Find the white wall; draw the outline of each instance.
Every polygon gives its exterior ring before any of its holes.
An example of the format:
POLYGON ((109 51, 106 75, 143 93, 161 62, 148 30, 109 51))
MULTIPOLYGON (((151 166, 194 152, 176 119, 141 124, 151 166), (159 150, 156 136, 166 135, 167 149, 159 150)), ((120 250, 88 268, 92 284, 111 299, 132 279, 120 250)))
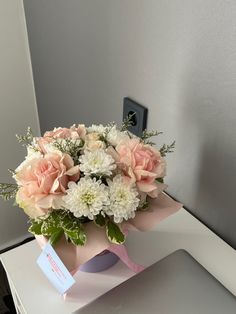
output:
MULTIPOLYGON (((32 126, 35 134, 39 134, 39 125, 33 84, 31 66, 30 60, 23 5, 21 0, 1 0, 0 3, 0 95, 0 159, 0 182, 10 182, 12 181, 7 169, 11 168, 15 169, 18 164, 24 159, 25 152, 17 142, 15 134, 24 134, 27 126, 32 126)), ((5 202, 0 199, 0 249, 16 243, 26 237, 28 228, 26 215, 17 207, 13 207, 11 202, 5 202)))
POLYGON ((170 141, 174 138, 177 142, 176 153, 168 158, 169 169, 168 173, 169 192, 185 204, 196 215, 236 248, 236 212, 235 208, 236 200, 235 188, 236 184, 236 135, 236 5, 236 0, 69 0, 24 0, 27 20, 41 125, 44 130, 57 125, 69 125, 75 122, 106 122, 110 120, 121 121, 123 96, 129 96, 149 108, 148 129, 160 129, 166 133, 158 142, 170 141))

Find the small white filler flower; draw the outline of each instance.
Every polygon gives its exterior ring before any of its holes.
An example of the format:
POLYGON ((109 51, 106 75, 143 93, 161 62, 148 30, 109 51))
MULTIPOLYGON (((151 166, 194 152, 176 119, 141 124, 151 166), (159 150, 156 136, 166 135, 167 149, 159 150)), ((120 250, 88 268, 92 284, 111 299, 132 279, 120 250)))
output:
POLYGON ((67 209, 73 213, 75 217, 80 217, 85 216, 92 220, 94 219, 94 216, 98 215, 104 208, 109 205, 108 190, 106 186, 99 180, 97 182, 95 178, 92 179, 87 177, 85 177, 80 179, 80 180, 77 184, 74 182, 69 182, 68 186, 67 195, 63 197, 63 200, 67 209))
POLYGON ((130 137, 129 137, 128 133, 124 131, 122 133, 121 131, 117 129, 116 125, 114 125, 110 130, 107 135, 107 139, 109 143, 110 144, 114 146, 118 145, 120 142, 124 141, 129 140, 130 137))
POLYGON ((127 220, 135 217, 135 212, 139 204, 140 199, 138 198, 138 194, 137 190, 133 184, 129 184, 125 183, 121 175, 118 175, 114 177, 113 181, 108 180, 110 204, 108 208, 107 206, 106 214, 113 217, 115 223, 122 223, 123 219, 127 220))
POLYGON ((104 134, 106 132, 107 128, 108 127, 106 127, 101 124, 98 125, 92 124, 92 126, 88 127, 87 130, 88 133, 92 133, 95 132, 100 134, 104 134))
POLYGON ((89 151, 85 151, 83 156, 82 154, 79 159, 80 163, 79 169, 87 176, 88 175, 100 175, 109 176, 112 174, 112 170, 116 169, 116 165, 114 160, 110 155, 106 154, 104 150, 103 149, 99 149, 91 152, 89 151))

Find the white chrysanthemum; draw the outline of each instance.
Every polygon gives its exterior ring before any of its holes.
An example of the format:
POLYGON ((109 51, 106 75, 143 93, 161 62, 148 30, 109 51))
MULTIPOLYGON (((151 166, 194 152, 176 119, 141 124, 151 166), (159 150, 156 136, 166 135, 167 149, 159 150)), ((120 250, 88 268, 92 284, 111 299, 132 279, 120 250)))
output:
POLYGON ((113 126, 110 131, 109 131, 107 135, 107 139, 110 144, 114 146, 118 145, 121 141, 124 141, 129 139, 127 132, 122 132, 119 130, 118 130, 116 126, 113 126))
POLYGON ((92 179, 87 177, 85 177, 80 179, 80 180, 77 184, 74 182, 69 182, 68 186, 67 195, 63 197, 63 200, 67 209, 73 213, 75 217, 80 217, 85 216, 92 220, 94 219, 94 216, 98 215, 104 208, 109 205, 109 200, 107 188, 104 184, 103 185, 99 179, 97 182, 95 178, 92 179))
POLYGON ((110 204, 108 208, 107 206, 106 214, 113 217, 115 223, 122 223, 123 219, 127 220, 135 217, 135 212, 139 204, 139 201, 137 189, 133 185, 125 183, 121 175, 117 175, 112 181, 108 181, 109 188, 109 192, 110 204))
POLYGON ((112 174, 112 170, 116 169, 116 165, 114 160, 110 155, 106 154, 104 150, 102 149, 97 149, 99 150, 91 151, 86 151, 83 153, 85 154, 80 156, 79 160, 81 164, 80 165, 80 170, 86 175, 92 175, 90 174, 99 175, 104 175, 109 176, 112 174))
POLYGON ((94 132, 97 133, 104 134, 107 128, 101 124, 98 125, 92 124, 92 126, 88 127, 87 130, 88 133, 94 132))

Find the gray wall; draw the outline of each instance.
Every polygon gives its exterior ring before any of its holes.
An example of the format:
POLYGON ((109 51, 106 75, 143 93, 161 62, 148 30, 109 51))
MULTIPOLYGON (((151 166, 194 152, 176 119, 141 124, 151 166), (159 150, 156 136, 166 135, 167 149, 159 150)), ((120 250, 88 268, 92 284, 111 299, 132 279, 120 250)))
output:
MULTIPOLYGON (((26 152, 18 143, 14 134, 24 134, 28 126, 31 126, 35 133, 35 135, 39 135, 39 124, 35 97, 32 73, 29 50, 25 18, 22 0, 0 0, 0 42, 1 46, 0 53, 0 161, 0 182, 12 182, 11 176, 7 169, 15 169, 24 159, 26 152)), ((30 235, 27 232, 28 227, 27 222, 28 219, 23 210, 13 206, 13 201, 5 202, 0 198, 0 250, 17 243, 30 235)))
POLYGON ((176 153, 168 157, 169 168, 168 181, 170 194, 178 199, 198 217, 236 248, 236 192, 236 136, 236 0, 76 0, 25 0, 25 6, 41 125, 43 130, 59 125, 69 125, 75 122, 106 122, 110 120, 121 121, 123 96, 129 96, 147 106, 149 110, 148 129, 160 129, 166 134, 158 140, 158 145, 176 138, 177 146, 176 153))

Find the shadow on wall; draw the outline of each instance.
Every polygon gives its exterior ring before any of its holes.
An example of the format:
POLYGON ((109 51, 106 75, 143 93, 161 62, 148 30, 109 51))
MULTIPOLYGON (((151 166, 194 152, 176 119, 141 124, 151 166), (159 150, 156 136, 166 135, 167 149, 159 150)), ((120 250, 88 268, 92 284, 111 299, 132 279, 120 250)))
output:
POLYGON ((228 36, 224 46, 221 42, 222 38, 215 38, 215 40, 198 42, 198 48, 193 51, 191 60, 188 65, 185 80, 186 84, 183 91, 183 102, 185 105, 181 111, 184 127, 179 135, 183 146, 188 145, 189 149, 187 153, 189 160, 186 169, 194 168, 196 172, 192 176, 189 182, 190 186, 186 186, 187 190, 186 195, 181 198, 190 202, 185 205, 209 227, 218 234, 233 247, 236 248, 236 230, 235 226, 236 216, 236 193, 235 189, 236 185, 236 123, 235 119, 236 115, 236 91, 235 87, 236 69, 236 65, 235 54, 232 50, 230 44, 230 36, 228 36), (188 191, 191 196, 187 195, 188 191))
POLYGON ((212 145, 206 144, 203 149, 202 157, 200 161, 200 168, 195 202, 199 204, 198 208, 199 214, 202 218, 215 232, 219 234, 231 245, 236 249, 236 230, 235 226, 236 216, 235 203, 236 205, 236 192, 235 194, 236 179, 234 175, 236 171, 235 166, 235 151, 231 150, 231 147, 221 141, 221 147, 217 149, 215 143, 212 141, 212 145))

